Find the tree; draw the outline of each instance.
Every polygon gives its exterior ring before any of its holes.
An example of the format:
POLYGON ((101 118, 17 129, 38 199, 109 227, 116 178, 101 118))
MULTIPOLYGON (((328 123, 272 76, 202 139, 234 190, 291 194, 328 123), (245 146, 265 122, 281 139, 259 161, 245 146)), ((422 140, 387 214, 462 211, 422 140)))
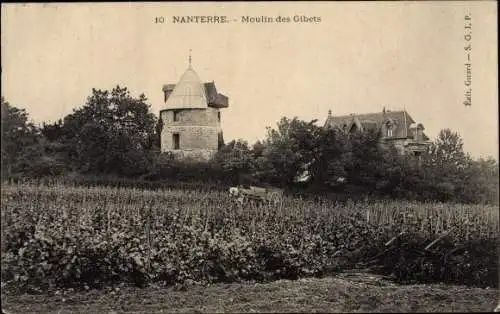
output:
POLYGON ((380 146, 380 136, 377 132, 367 131, 365 132, 355 132, 349 135, 348 144, 343 157, 343 162, 345 166, 348 181, 353 184, 367 188, 374 189, 379 181, 381 180, 384 167, 384 156, 382 153, 382 149, 380 146))
POLYGON ((42 125, 41 132, 42 134, 47 140, 52 141, 56 141, 62 137, 63 135, 63 124, 62 119, 59 119, 58 121, 52 124, 46 123, 44 122, 42 125))
POLYGON ((497 161, 490 157, 486 159, 480 158, 481 159, 471 161, 462 171, 460 179, 455 181, 455 193, 459 202, 474 203, 494 203, 498 204, 498 188, 499 170, 497 161))
POLYGON ((430 198, 446 201, 452 200, 462 202, 479 202, 492 197, 484 197, 481 195, 492 194, 487 191, 488 184, 481 176, 483 175, 482 170, 489 168, 488 163, 483 161, 476 162, 467 154, 463 151, 463 141, 459 134, 448 129, 443 129, 431 146, 428 153, 424 155, 423 162, 423 181, 427 186, 422 189, 429 191, 430 198))
POLYGON ((164 123, 160 116, 157 122, 155 128, 154 144, 153 144, 155 151, 156 149, 159 153, 160 152, 161 142, 161 135, 164 125, 164 123))
POLYGON ((284 186, 291 185, 299 174, 303 172, 304 168, 314 160, 314 155, 318 133, 320 128, 315 125, 316 120, 308 122, 302 121, 297 118, 289 119, 284 117, 278 122, 277 129, 268 128, 267 137, 264 143, 264 148, 256 161, 256 177, 262 180, 275 185, 284 186))
POLYGON ((499 166, 498 161, 491 157, 486 158, 481 158, 473 163, 477 170, 473 171, 476 173, 476 178, 479 182, 476 184, 480 187, 480 192, 476 193, 476 195, 480 195, 481 201, 497 204, 499 203, 499 166))
POLYGON ((265 147, 265 143, 264 143, 259 140, 255 142, 252 147, 252 155, 254 159, 256 159, 262 156, 266 146, 265 147))
POLYGON ((16 160, 14 168, 15 168, 17 174, 21 175, 28 178, 40 178, 48 176, 55 176, 64 173, 67 169, 63 159, 60 157, 59 152, 61 148, 59 144, 55 142, 49 142, 44 138, 40 138, 37 144, 27 146, 16 160))
POLYGON ((458 133, 454 132, 449 129, 442 129, 436 139, 431 145, 429 155, 430 159, 429 162, 433 165, 448 170, 455 170, 463 168, 471 161, 470 157, 466 155, 463 149, 463 141, 458 133))
POLYGON ((10 177, 12 173, 16 171, 15 166, 16 163, 26 149, 35 145, 40 137, 40 133, 34 124, 28 121, 29 116, 25 109, 20 109, 10 105, 2 96, 1 101, 1 117, 2 139, 1 149, 2 159, 2 179, 10 177))
POLYGON ((158 128, 155 116, 149 112, 150 106, 146 103, 147 99, 142 93, 138 98, 132 97, 127 89, 117 86, 111 92, 93 89, 91 95, 84 106, 64 118, 62 125, 53 125, 49 128, 45 128, 45 133, 55 135, 52 139, 61 142, 67 147, 68 157, 75 169, 82 172, 99 173, 110 173, 128 176, 133 176, 145 173, 152 162, 152 153, 156 145, 158 128))
POLYGON ((332 128, 318 129, 318 135, 314 150, 313 148, 314 157, 309 167, 309 173, 311 177, 311 180, 315 186, 335 187, 339 186, 339 183, 346 175, 345 161, 343 159, 347 145, 347 137, 344 133, 332 128))
POLYGON ((253 169, 253 158, 247 142, 240 139, 241 140, 234 140, 223 146, 222 146, 214 157, 214 162, 220 165, 223 171, 231 177, 232 184, 242 184, 248 182, 242 182, 245 180, 250 180, 250 174, 253 169))

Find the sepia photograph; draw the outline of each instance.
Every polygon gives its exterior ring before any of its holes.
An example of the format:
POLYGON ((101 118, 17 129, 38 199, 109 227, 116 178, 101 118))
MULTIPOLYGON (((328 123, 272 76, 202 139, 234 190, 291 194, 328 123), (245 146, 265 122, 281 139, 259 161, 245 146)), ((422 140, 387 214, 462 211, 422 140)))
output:
POLYGON ((333 313, 500 312, 500 245, 498 69, 498 9, 496 1, 287 1, 176 2, 1 3, 1 313, 333 313))

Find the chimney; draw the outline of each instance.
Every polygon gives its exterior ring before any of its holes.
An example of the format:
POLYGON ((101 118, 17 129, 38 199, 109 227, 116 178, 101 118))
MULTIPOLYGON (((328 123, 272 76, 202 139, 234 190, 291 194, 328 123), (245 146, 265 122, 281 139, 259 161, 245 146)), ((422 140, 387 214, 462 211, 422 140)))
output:
POLYGON ((330 110, 328 110, 328 117, 331 117, 332 115, 332 111, 330 110))

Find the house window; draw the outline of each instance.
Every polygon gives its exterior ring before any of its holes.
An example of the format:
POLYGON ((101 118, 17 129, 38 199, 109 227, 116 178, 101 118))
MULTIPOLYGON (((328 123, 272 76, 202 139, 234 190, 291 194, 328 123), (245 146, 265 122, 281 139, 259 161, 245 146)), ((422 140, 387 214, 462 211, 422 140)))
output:
POLYGON ((391 126, 388 126, 387 132, 387 136, 390 137, 394 136, 393 135, 393 130, 391 126))
POLYGON ((173 136, 173 148, 177 150, 178 149, 180 149, 180 134, 176 133, 174 133, 173 136))
POLYGON ((179 111, 175 110, 174 112, 173 110, 173 121, 176 122, 174 121, 179 121, 179 111))
POLYGON ((418 151, 414 152, 414 155, 417 161, 418 168, 419 167, 421 167, 422 163, 422 156, 421 152, 416 152, 418 151))

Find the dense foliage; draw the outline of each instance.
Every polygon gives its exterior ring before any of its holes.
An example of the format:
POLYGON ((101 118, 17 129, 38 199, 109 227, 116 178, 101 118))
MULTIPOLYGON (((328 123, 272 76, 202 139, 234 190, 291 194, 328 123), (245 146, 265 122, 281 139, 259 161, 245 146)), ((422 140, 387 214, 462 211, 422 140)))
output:
POLYGON ((279 123, 276 130, 269 128, 267 139, 263 142, 258 142, 251 148, 243 141, 233 141, 220 150, 214 161, 242 182, 252 183, 259 182, 314 194, 329 193, 347 195, 355 197, 361 195, 380 198, 399 198, 426 201, 431 200, 470 203, 498 203, 498 162, 491 158, 474 160, 463 151, 463 142, 458 134, 447 129, 442 130, 426 152, 417 157, 409 154, 402 155, 391 145, 382 143, 379 133, 370 131, 347 134, 337 130, 318 127, 313 120, 307 123, 296 118, 292 119, 283 118, 279 123), (302 183, 300 178, 306 178, 302 183))
POLYGON ((162 125, 151 112, 145 96, 132 97, 127 89, 118 86, 111 91, 93 90, 85 105, 53 124, 45 124, 39 129, 28 121, 28 114, 2 100, 2 179, 16 180, 26 178, 55 178, 72 183, 91 182, 108 185, 129 185, 132 180, 140 186, 206 185, 224 187, 237 184, 270 185, 284 188, 295 193, 317 195, 321 194, 343 196, 354 199, 362 197, 444 201, 467 203, 498 203, 498 162, 492 158, 474 160, 463 151, 463 142, 458 134, 447 129, 442 130, 426 152, 419 157, 399 154, 392 145, 382 144, 379 133, 370 131, 347 134, 339 130, 320 127, 315 120, 309 122, 282 117, 275 128, 267 128, 267 138, 252 145, 242 140, 234 140, 224 145, 221 140, 219 151, 210 162, 177 161, 167 154, 159 154, 159 135, 162 125))
POLYGON ((2 132, 1 155, 2 179, 12 176, 12 174, 22 172, 23 168, 22 163, 33 150, 39 150, 37 146, 40 136, 39 131, 33 123, 29 120, 28 113, 23 109, 17 108, 11 105, 2 97, 1 100, 1 126, 2 132))
POLYGON ((61 185, 21 185, 5 185, 2 189, 2 286, 24 290, 33 289, 101 287, 126 282, 142 285, 153 282, 165 284, 223 282, 246 280, 264 281, 283 278, 319 277, 354 268, 367 268, 372 271, 393 276, 401 282, 447 282, 471 285, 498 287, 498 244, 499 220, 497 207, 491 206, 398 202, 351 202, 341 205, 326 201, 319 203, 287 198, 281 204, 274 206, 235 205, 225 193, 172 190, 151 191, 134 189, 69 187, 61 185))

